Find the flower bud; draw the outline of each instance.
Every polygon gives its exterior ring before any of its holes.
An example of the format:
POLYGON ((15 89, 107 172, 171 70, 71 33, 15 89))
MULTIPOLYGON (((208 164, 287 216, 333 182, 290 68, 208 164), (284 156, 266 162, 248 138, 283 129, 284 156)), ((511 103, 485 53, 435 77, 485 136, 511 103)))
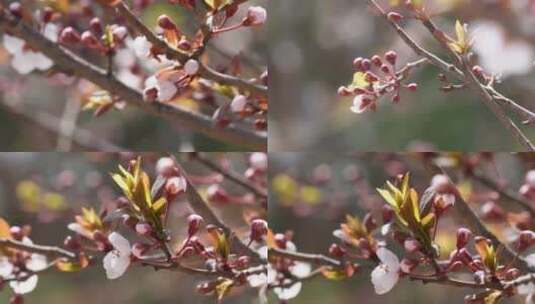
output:
POLYGON ((47 6, 43 8, 42 14, 41 16, 43 23, 48 23, 53 20, 52 19, 54 14, 53 8, 47 6))
POLYGON ((18 294, 14 294, 13 297, 12 295, 9 301, 9 304, 22 304, 24 303, 24 299, 22 295, 18 294))
POLYGON ((456 245, 457 249, 460 249, 465 247, 469 241, 472 235, 472 233, 469 229, 462 227, 457 230, 457 238, 456 245))
POLYGON ((331 246, 329 248, 329 254, 332 256, 340 258, 344 256, 345 255, 347 251, 343 248, 337 244, 331 244, 331 246))
POLYGON ((156 168, 156 173, 163 176, 168 177, 175 173, 176 165, 174 160, 170 157, 162 157, 157 161, 156 168))
POLYGON ((395 12, 389 12, 387 16, 389 21, 394 22, 399 22, 402 18, 403 20, 403 15, 400 14, 395 12))
POLYGON ((103 28, 100 19, 97 17, 95 17, 90 20, 89 27, 92 32, 96 34, 94 35, 101 36, 103 33, 103 28))
POLYGON ((482 215, 482 217, 486 220, 500 220, 504 218, 505 217, 505 213, 503 209, 494 202, 490 201, 486 203, 481 207, 482 215))
POLYGON ((250 154, 249 161, 251 167, 257 170, 264 171, 267 169, 268 163, 267 154, 262 152, 255 152, 250 154))
POLYGON ((186 191, 187 185, 187 183, 184 177, 180 176, 176 176, 168 179, 165 186, 165 190, 168 194, 175 195, 186 191))
POLYGON ((81 41, 81 37, 79 33, 72 27, 71 28, 70 26, 63 29, 60 34, 59 39, 60 42, 66 44, 73 44, 77 43, 81 41))
POLYGON ((123 26, 117 26, 113 28, 112 33, 115 41, 121 42, 124 41, 124 40, 128 34, 128 30, 123 26))
POLYGON ((387 205, 383 205, 382 210, 383 223, 388 223, 392 220, 394 215, 394 211, 391 206, 387 205))
POLYGON ((187 51, 191 50, 192 46, 190 41, 185 38, 182 38, 178 43, 177 47, 182 50, 186 50, 187 51))
POLYGON ((364 216, 363 223, 367 231, 370 232, 377 228, 377 223, 376 221, 371 214, 372 213, 368 213, 364 216))
POLYGON ((251 240, 258 242, 261 242, 268 231, 268 225, 266 221, 261 219, 253 219, 251 223, 250 236, 251 240))
POLYGON ((11 227, 10 228, 10 233, 12 238, 16 240, 21 241, 24 237, 23 229, 19 226, 13 226, 11 227))
POLYGON ((378 55, 373 55, 371 59, 371 62, 377 67, 381 67, 383 63, 382 62, 381 57, 378 55))
POLYGON ((230 200, 230 198, 226 191, 217 184, 212 184, 214 185, 209 186, 207 190, 207 195, 208 199, 210 202, 223 203, 228 203, 230 200))
POLYGON ((9 10, 11 14, 18 18, 22 18, 23 14, 23 8, 20 2, 13 2, 9 4, 9 10))
POLYGON ((407 89, 408 89, 413 92, 417 90, 418 86, 416 83, 411 83, 407 85, 407 89))
POLYGON ((162 29, 167 30, 176 30, 177 28, 175 24, 166 14, 159 16, 157 20, 157 23, 162 29))
POLYGON ((404 247, 407 252, 412 253, 419 251, 421 248, 421 244, 415 239, 411 238, 407 238, 404 242, 404 247))
POLYGON ((342 97, 346 97, 351 95, 351 91, 346 87, 344 86, 340 86, 337 91, 338 95, 342 97))
POLYGON ((67 236, 64 240, 63 244, 66 249, 76 251, 80 249, 81 247, 81 245, 79 241, 71 236, 67 236))
POLYGON ((191 76, 196 75, 199 69, 199 63, 197 60, 193 59, 189 59, 185 64, 184 67, 184 71, 185 71, 187 75, 191 76))
POLYGON ((89 48, 96 49, 100 47, 100 43, 93 33, 90 31, 84 31, 81 36, 81 40, 83 44, 89 48))
POLYGON ((135 227, 139 221, 136 217, 130 215, 126 215, 124 216, 123 217, 123 225, 130 228, 135 229, 135 227))
POLYGON ((237 260, 237 266, 239 269, 243 269, 248 267, 250 264, 251 258, 247 256, 240 256, 237 260))
POLYGON ((143 256, 148 249, 149 248, 147 245, 140 242, 135 242, 132 246, 132 253, 135 257, 140 258, 143 256))
POLYGON ((150 88, 145 88, 143 92, 143 97, 144 101, 149 102, 154 102, 157 100, 158 96, 158 89, 155 87, 148 87, 150 88))
POLYGON ((362 57, 358 57, 353 60, 353 68, 354 66, 355 70, 360 71, 362 69, 362 65, 363 59, 362 57))
POLYGON ((231 111, 237 113, 239 113, 243 111, 244 110, 247 103, 247 99, 244 95, 238 94, 240 95, 236 95, 231 102, 230 107, 231 111))
POLYGON ((371 61, 368 59, 364 59, 362 60, 361 69, 362 71, 366 71, 370 70, 371 66, 371 61))
POLYGON ((405 273, 411 273, 414 268, 418 265, 418 261, 412 259, 404 258, 403 258, 400 263, 400 269, 405 273))
POLYGON ((248 8, 247 14, 242 23, 245 26, 257 26, 261 25, 265 23, 267 18, 267 14, 266 10, 262 7, 258 6, 252 6, 248 8))
POLYGON ((397 54, 396 52, 391 50, 391 51, 386 52, 384 57, 391 65, 395 65, 396 63, 397 58, 397 54))
POLYGON ((288 240, 287 239, 285 235, 280 233, 276 233, 274 237, 275 242, 278 248, 286 249, 286 244, 288 240))
POLYGON ((390 73, 390 69, 388 65, 384 64, 380 66, 380 68, 382 72, 386 74, 390 73))
POLYGON ((520 232, 518 239, 518 251, 522 251, 526 249, 532 245, 535 241, 535 232, 534 232, 530 230, 524 230, 520 232))
POLYGON ((473 67, 472 68, 472 73, 477 77, 482 77, 483 75, 483 71, 482 67, 481 67, 477 65, 473 67))
POLYGON ((202 225, 203 223, 203 218, 200 216, 196 214, 192 214, 187 217, 188 224, 188 235, 191 236, 197 233, 202 225))
POLYGON ((141 223, 136 224, 135 229, 138 234, 142 236, 150 236, 152 233, 152 228, 149 223, 143 222, 139 222, 141 223))

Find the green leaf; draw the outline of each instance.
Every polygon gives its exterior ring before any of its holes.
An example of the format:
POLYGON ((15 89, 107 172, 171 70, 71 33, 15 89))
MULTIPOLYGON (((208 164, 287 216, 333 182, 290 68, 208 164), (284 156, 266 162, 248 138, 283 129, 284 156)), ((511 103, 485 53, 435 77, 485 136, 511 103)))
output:
POLYGON ((157 201, 153 203, 152 208, 152 209, 155 213, 159 215, 164 210, 163 207, 165 207, 167 203, 167 201, 165 197, 161 197, 161 198, 157 200, 157 201))

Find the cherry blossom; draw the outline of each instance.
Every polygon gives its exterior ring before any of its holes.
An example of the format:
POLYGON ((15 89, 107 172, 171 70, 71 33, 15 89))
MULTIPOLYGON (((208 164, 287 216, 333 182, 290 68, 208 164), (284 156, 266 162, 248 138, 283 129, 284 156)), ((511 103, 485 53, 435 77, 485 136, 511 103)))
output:
POLYGON ((387 249, 382 247, 377 250, 376 254, 381 262, 371 273, 371 280, 377 294, 381 295, 386 293, 390 291, 395 285, 399 279, 400 266, 400 262, 398 258, 394 253, 387 249))
POLYGON ((236 95, 231 102, 230 107, 233 113, 234 112, 242 112, 244 109, 247 103, 247 98, 243 95, 236 95))
MULTIPOLYGON (((37 52, 26 46, 26 41, 4 33, 3 44, 6 49, 13 57, 11 63, 12 67, 19 73, 24 75, 36 70, 45 71, 52 67, 53 63, 50 59, 41 53, 37 52)), ((58 37, 58 29, 56 25, 51 23, 47 23, 43 30, 43 35, 52 42, 56 42, 58 37)))
POLYGON ((249 161, 252 167, 258 170, 262 171, 266 170, 268 165, 268 161, 266 153, 260 152, 255 152, 250 155, 249 161))
POLYGON ((108 237, 109 242, 111 243, 114 248, 113 250, 107 253, 103 260, 103 265, 106 271, 107 279, 116 279, 122 276, 126 271, 130 264, 131 260, 131 247, 129 241, 117 232, 112 232, 108 237))
POLYGON ((353 105, 350 108, 351 111, 358 114, 362 113, 373 104, 373 97, 365 94, 361 94, 354 97, 353 101, 353 105))
POLYGON ((199 63, 197 60, 193 59, 189 59, 185 64, 184 67, 184 71, 189 75, 191 76, 196 75, 199 69, 199 63))
POLYGON ((247 25, 257 26, 265 23, 267 18, 267 14, 266 10, 262 7, 258 6, 250 6, 248 10, 246 20, 244 23, 247 25))

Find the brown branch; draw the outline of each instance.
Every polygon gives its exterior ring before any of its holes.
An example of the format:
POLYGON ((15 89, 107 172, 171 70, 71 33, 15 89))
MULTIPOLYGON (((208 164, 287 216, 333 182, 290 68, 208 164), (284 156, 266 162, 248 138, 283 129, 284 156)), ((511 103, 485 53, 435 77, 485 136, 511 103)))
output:
POLYGON ((222 175, 226 178, 230 180, 248 190, 254 193, 255 195, 264 199, 267 199, 268 196, 265 190, 257 187, 253 184, 249 182, 244 178, 240 175, 232 171, 224 169, 213 161, 203 156, 199 153, 194 155, 194 159, 198 161, 205 166, 218 173, 222 175))
POLYGON ((14 240, 12 239, 0 238, 0 248, 9 248, 16 249, 28 252, 41 254, 45 255, 49 257, 62 257, 70 259, 74 259, 78 256, 74 253, 59 247, 38 245, 32 244, 27 244, 20 241, 14 240))
MULTIPOLYGON (((171 47, 163 40, 158 37, 139 20, 123 1, 117 7, 117 11, 124 17, 128 24, 137 30, 146 37, 148 41, 152 43, 155 47, 164 52, 169 59, 174 59, 181 63, 184 63, 195 56, 182 52, 177 49, 171 47)), ((206 65, 200 62, 199 73, 202 77, 224 84, 238 87, 242 89, 262 96, 267 98, 268 89, 266 86, 258 85, 250 81, 215 71, 206 65)))
MULTIPOLYGON (((254 262, 262 262, 262 259, 257 252, 253 250, 240 240, 230 228, 214 213, 206 201, 204 200, 186 175, 184 174, 187 182, 186 196, 189 204, 194 211, 202 217, 207 224, 211 224, 221 228, 231 241, 231 249, 235 252, 246 254, 252 258, 254 262)), ((184 172, 184 170, 180 171, 184 172)))
POLYGON ((532 208, 530 203, 519 196, 514 192, 507 189, 499 185, 491 179, 479 173, 475 172, 472 174, 472 178, 487 187, 497 192, 502 196, 511 201, 515 203, 527 211, 533 216, 535 216, 535 210, 532 208))
POLYGON ((108 75, 106 70, 86 61, 65 48, 45 38, 41 34, 5 11, 0 11, 0 28, 24 40, 30 45, 52 59, 56 65, 64 71, 86 79, 106 90, 115 94, 132 106, 138 107, 151 114, 160 116, 173 122, 177 122, 184 126, 209 137, 254 149, 266 150, 267 145, 266 132, 255 132, 244 126, 235 124, 229 126, 225 128, 220 128, 215 125, 211 118, 204 115, 182 109, 172 105, 158 102, 149 103, 144 101, 142 93, 127 86, 115 78, 108 75))

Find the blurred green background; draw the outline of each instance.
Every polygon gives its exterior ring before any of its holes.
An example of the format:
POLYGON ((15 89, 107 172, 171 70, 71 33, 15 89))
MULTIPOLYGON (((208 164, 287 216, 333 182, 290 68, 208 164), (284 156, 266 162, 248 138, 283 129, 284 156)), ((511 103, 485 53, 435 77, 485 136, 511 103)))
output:
MULTIPOLYGON (((47 245, 62 245, 65 237, 73 233, 65 227, 74 220, 74 215, 79 213, 81 206, 90 206, 97 210, 112 203, 120 193, 108 173, 117 171, 117 164, 125 165, 135 154, 127 153, 0 153, 0 217, 5 219, 12 225, 30 224, 33 229, 30 237, 36 244, 47 245), (16 193, 21 190, 21 183, 32 183, 38 186, 41 194, 37 202, 31 202, 16 193), (60 194, 61 199, 44 199, 46 193, 60 194)), ((57 304, 78 303, 82 304, 109 303, 119 304, 166 303, 216 303, 214 297, 201 295, 195 292, 196 285, 207 278, 168 271, 158 271, 138 266, 132 267, 118 280, 107 280, 102 263, 102 258, 97 257, 93 265, 77 273, 62 273, 52 270, 40 274, 37 288, 25 297, 25 304, 57 304)), ((173 214, 169 223, 169 228, 177 243, 182 241, 186 227, 184 212, 191 212, 186 202, 182 198, 173 203, 173 214)), ((225 206, 218 206, 216 211, 241 236, 248 233, 248 228, 243 219, 240 207, 231 205, 225 206)), ((240 287, 230 293, 223 303, 251 304, 256 300, 256 290, 240 287)), ((186 153, 175 155, 188 174, 200 176, 212 173, 197 162, 191 161, 186 153)), ((240 172, 247 168, 246 160, 248 155, 243 152, 226 154, 234 169, 240 172)), ((153 178, 155 162, 159 158, 167 154, 143 153, 144 168, 153 178)), ((0 293, 0 303, 7 303, 12 290, 6 285, 0 293)), ((225 181, 225 188, 230 192, 242 190, 225 181)), ((220 153, 206 153, 206 157, 213 160, 223 157, 220 153)))
MULTIPOLYGON (((482 102, 477 94, 466 90, 446 94, 439 91, 440 83, 436 78, 438 70, 431 66, 415 70, 409 81, 419 83, 416 93, 403 92, 401 102, 394 106, 387 97, 379 102, 377 111, 355 114, 350 111, 352 97, 340 98, 336 89, 351 82, 353 59, 360 56, 367 57, 394 49, 399 53, 398 66, 417 58, 382 18, 377 17, 364 1, 340 0, 296 0, 292 1, 272 1, 269 10, 270 15, 268 39, 271 80, 270 99, 273 105, 270 117, 270 148, 279 151, 296 151, 304 149, 329 150, 333 149, 367 151, 444 150, 479 151, 513 151, 521 149, 482 102)), ((469 24, 469 30, 473 30, 475 24, 490 20, 497 23, 503 32, 504 48, 518 42, 532 46, 535 41, 532 24, 535 20, 533 1, 507 1, 427 0, 428 11, 440 27, 449 33, 453 33, 453 24, 457 18, 469 24)), ((519 55, 495 56, 501 66, 513 65, 519 60, 527 61, 528 73, 523 72, 503 74, 503 82, 497 88, 531 110, 535 105, 532 101, 534 75, 531 66, 534 58, 529 48, 519 55)), ((437 44, 417 22, 407 17, 403 24, 406 30, 426 48, 445 58, 444 52, 437 49, 437 44)), ((528 137, 535 138, 533 128, 523 127, 528 137)), ((388 1, 379 1, 386 9, 388 1)), ((477 39, 478 31, 474 30, 473 34, 477 39)))

